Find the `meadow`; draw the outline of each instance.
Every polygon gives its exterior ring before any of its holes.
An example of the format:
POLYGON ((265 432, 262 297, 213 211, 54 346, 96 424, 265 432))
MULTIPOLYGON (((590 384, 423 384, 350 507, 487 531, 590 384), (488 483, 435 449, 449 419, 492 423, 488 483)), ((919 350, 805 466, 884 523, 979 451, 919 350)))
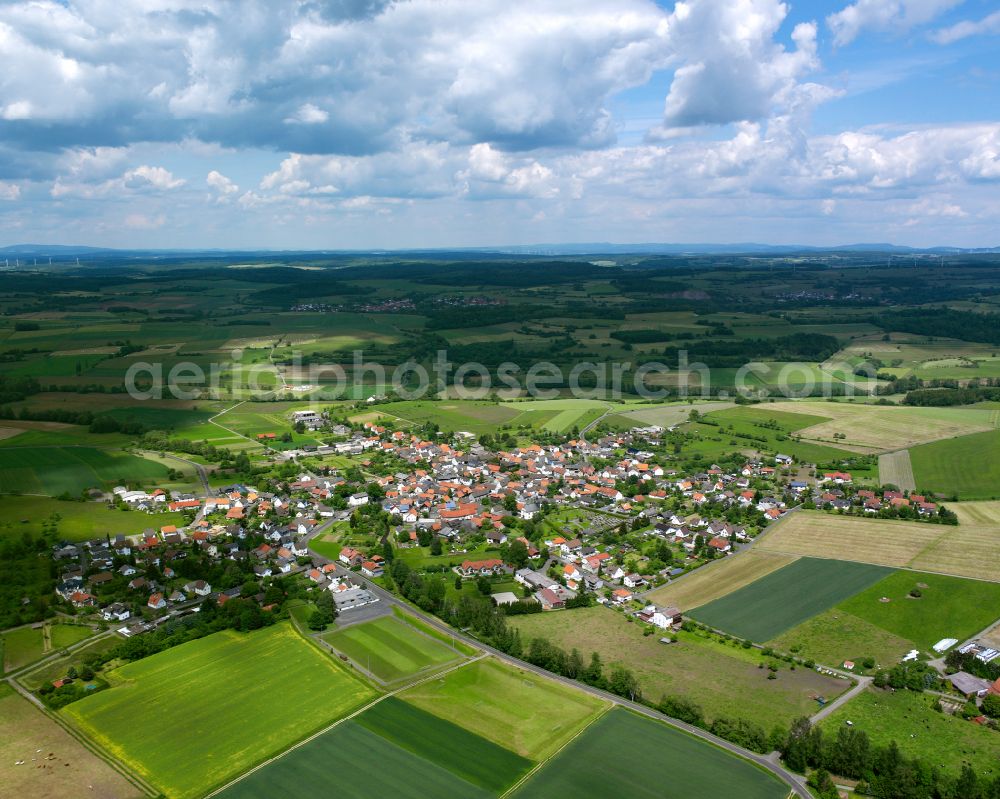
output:
POLYGON ((902 491, 916 491, 917 487, 908 449, 880 455, 878 460, 879 476, 879 482, 884 486, 891 485, 902 491))
POLYGON ((178 513, 150 513, 112 509, 102 502, 64 501, 52 498, 32 496, 0 495, 0 539, 11 536, 19 536, 26 532, 36 537, 50 528, 56 531, 60 539, 76 542, 120 534, 131 535, 142 532, 146 528, 158 529, 163 526, 181 523, 183 516, 178 513))
POLYGON ((835 696, 846 690, 848 684, 807 669, 780 669, 776 680, 767 679, 768 671, 760 665, 771 663, 760 652, 684 631, 677 633, 678 642, 667 645, 660 642, 661 634, 644 635, 642 625, 630 622, 621 614, 602 606, 561 612, 510 617, 510 624, 518 629, 525 647, 533 637, 543 637, 567 651, 577 647, 586 663, 594 650, 601 656, 606 674, 615 666, 624 666, 635 674, 645 698, 657 702, 665 695, 684 696, 700 705, 709 721, 719 717, 752 719, 769 730, 775 724, 788 724, 796 717, 816 712, 815 695, 835 696))
POLYGON ((992 779, 1000 774, 1000 736, 995 731, 951 715, 933 710, 936 696, 903 690, 888 692, 869 688, 836 710, 820 724, 824 732, 833 736, 838 726, 851 721, 855 727, 867 733, 873 744, 886 746, 894 740, 904 755, 923 759, 929 765, 956 776, 966 763, 973 768, 982 781, 992 779))
POLYGON ((350 658, 357 666, 364 669, 383 682, 390 683, 401 681, 441 667, 460 658, 460 654, 440 641, 425 635, 397 618, 389 616, 326 633, 320 637, 339 652, 350 658))
POLYGON ((83 785, 88 794, 106 799, 138 799, 147 793, 129 781, 8 685, 0 683, 0 784, 5 795, 22 799, 38 799, 79 795, 83 785), (23 765, 14 765, 23 760, 23 765))
POLYGON ((196 797, 359 707, 374 696, 374 691, 294 632, 287 623, 246 634, 226 631, 184 644, 107 673, 111 688, 67 706, 62 713, 85 733, 173 799, 196 797))
POLYGON ((516 799, 568 796, 584 799, 600 799, 611 796, 626 796, 638 799, 688 799, 695 796, 714 797, 740 797, 744 799, 785 799, 789 787, 774 776, 752 764, 670 726, 619 708, 598 719, 511 795, 516 799))
POLYGON ((993 430, 922 445, 909 450, 915 481, 919 490, 963 500, 986 500, 1000 498, 1000 430, 993 430))
POLYGON ((459 725, 525 757, 537 761, 550 756, 606 707, 607 703, 578 690, 491 659, 483 659, 450 672, 438 679, 432 679, 404 691, 401 698, 433 714, 459 725))
POLYGON ((812 659, 821 664, 836 667, 848 660, 860 665, 866 658, 873 657, 878 666, 887 667, 897 662, 910 651, 916 647, 915 642, 892 633, 866 620, 844 611, 838 606, 818 614, 765 643, 777 651, 794 654, 800 657, 812 659))
POLYGON ((888 574, 888 570, 878 566, 826 559, 801 558, 796 561, 710 603, 701 606, 690 613, 693 618, 712 627, 755 642, 766 641, 870 586, 888 574))
POLYGON ((768 552, 756 547, 740 554, 711 562, 660 587, 646 595, 647 600, 657 605, 674 606, 685 612, 713 601, 795 561, 797 556, 768 552))
POLYGON ((51 652, 56 652, 86 639, 93 635, 93 631, 90 627, 65 624, 47 624, 29 627, 22 627, 2 633, 3 671, 11 672, 40 660, 51 652))

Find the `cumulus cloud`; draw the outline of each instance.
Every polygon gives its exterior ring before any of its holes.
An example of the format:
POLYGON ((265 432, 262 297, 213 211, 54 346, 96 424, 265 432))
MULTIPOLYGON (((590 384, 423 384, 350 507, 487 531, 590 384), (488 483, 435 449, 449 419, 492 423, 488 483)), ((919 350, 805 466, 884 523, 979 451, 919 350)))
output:
POLYGON ((938 30, 931 34, 931 38, 939 44, 950 44, 969 37, 983 35, 1000 34, 1000 11, 997 11, 977 21, 966 20, 949 27, 938 30))
POLYGON ((942 13, 959 4, 963 0, 858 0, 826 18, 828 24, 837 45, 848 45, 864 30, 887 31, 902 32, 931 21, 942 13))
POLYGON ((218 198, 224 198, 239 192, 239 186, 230 179, 216 170, 211 170, 206 177, 206 183, 215 193, 218 198))
POLYGON ((20 187, 16 184, 0 181, 0 200, 17 200, 20 196, 20 187))

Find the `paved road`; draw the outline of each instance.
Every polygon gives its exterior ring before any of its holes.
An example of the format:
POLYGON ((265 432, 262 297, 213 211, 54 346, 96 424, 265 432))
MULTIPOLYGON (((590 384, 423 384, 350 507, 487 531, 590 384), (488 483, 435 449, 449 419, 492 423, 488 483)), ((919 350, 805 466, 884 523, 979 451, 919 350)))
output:
POLYGON ((855 686, 833 701, 826 705, 810 718, 811 722, 815 724, 830 715, 840 707, 865 690, 873 681, 871 677, 863 676, 854 677, 858 682, 855 686))
POLYGON ((209 482, 206 469, 203 465, 191 460, 169 453, 159 453, 162 457, 180 462, 194 467, 203 488, 203 497, 215 496, 209 482))
MULTIPOLYGON (((811 799, 803 778, 784 769, 773 757, 756 754, 715 736, 705 730, 667 716, 649 707, 571 679, 553 673, 504 653, 452 628, 436 617, 407 604, 391 593, 370 581, 364 580, 367 588, 388 604, 399 606, 433 627, 520 669, 560 682, 604 700, 632 710, 645 716, 668 724, 709 742, 738 756, 756 763, 782 780, 800 799, 811 799)), ((358 578, 357 574, 348 571, 337 564, 337 574, 358 578)), ((331 562, 320 554, 310 551, 317 562, 331 562)))
POLYGON ((619 410, 610 405, 609 405, 603 414, 585 426, 580 432, 578 438, 582 441, 586 442, 586 433, 600 423, 607 416, 617 412, 619 410))

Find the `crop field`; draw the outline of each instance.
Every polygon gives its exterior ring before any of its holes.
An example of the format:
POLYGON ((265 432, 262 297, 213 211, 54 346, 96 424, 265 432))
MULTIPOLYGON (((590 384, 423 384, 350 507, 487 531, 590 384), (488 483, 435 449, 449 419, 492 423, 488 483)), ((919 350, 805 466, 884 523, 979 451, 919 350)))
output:
POLYGON ((401 698, 433 714, 459 725, 525 757, 537 761, 550 756, 606 707, 606 703, 583 692, 529 672, 522 671, 490 659, 480 660, 404 691, 401 698))
POLYGON ((839 608, 897 635, 915 642, 922 650, 927 651, 939 640, 950 637, 962 641, 981 631, 1000 617, 1000 584, 934 574, 900 571, 889 576, 840 604, 839 608), (912 589, 920 592, 919 599, 909 595, 912 589))
POLYGON ((917 487, 908 450, 901 450, 880 455, 878 460, 879 482, 883 485, 893 485, 903 491, 915 491, 917 487))
MULTIPOLYGON (((996 499, 1000 497, 1000 429, 936 442, 913 448, 910 452, 915 480, 919 489, 948 496, 956 496, 962 500, 996 499)), ((994 411, 981 411, 981 413, 997 413, 994 411)))
POLYGON ((380 680, 389 683, 403 680, 440 667, 462 657, 459 653, 437 640, 425 635, 395 617, 385 617, 324 634, 322 639, 380 680))
POLYGON ((0 540, 10 536, 19 536, 26 532, 36 536, 42 533, 43 527, 56 529, 61 539, 76 542, 109 535, 140 533, 148 527, 156 528, 177 523, 182 514, 111 510, 102 502, 85 502, 63 501, 52 498, 0 495, 0 540))
POLYGON ((904 690, 889 692, 869 688, 836 710, 820 724, 825 734, 834 735, 837 727, 851 720, 854 727, 867 733, 873 744, 884 746, 895 740, 904 756, 921 758, 929 765, 956 776, 966 763, 973 768, 981 780, 991 780, 1000 774, 1000 737, 992 730, 933 709, 936 696, 904 690))
POLYGON ((382 737, 411 752, 444 768, 468 782, 495 794, 501 794, 532 767, 532 761, 462 727, 394 697, 389 697, 367 710, 357 718, 357 723, 382 737))
POLYGON ((708 603, 751 583, 770 573, 794 562, 798 556, 768 552, 756 547, 741 554, 712 562, 649 593, 646 597, 653 604, 678 607, 684 612, 708 603))
POLYGON ((695 796, 714 797, 740 797, 744 799, 784 799, 789 793, 788 786, 767 772, 714 746, 667 725, 619 708, 601 717, 513 793, 514 799, 530 799, 561 796, 594 799, 624 795, 638 799, 688 799, 695 796))
POLYGON ((713 627, 756 642, 766 641, 868 587, 886 575, 888 571, 882 567, 836 560, 801 558, 795 562, 719 599, 698 608, 690 613, 694 618, 713 627))
POLYGON ((122 776, 9 686, 3 683, 0 687, 0 784, 5 795, 22 799, 38 799, 80 795, 83 789, 90 795, 107 799, 138 799, 146 794, 122 776), (21 760, 23 765, 14 765, 21 760))
POLYGON ((869 657, 875 658, 877 664, 886 667, 897 662, 911 650, 917 648, 915 642, 901 637, 843 610, 838 606, 818 614, 765 643, 780 652, 792 653, 804 658, 810 658, 821 664, 836 667, 848 660, 858 663, 869 657))
POLYGON ((128 481, 149 484, 167 477, 167 467, 128 454, 86 447, 36 447, 14 448, 0 448, 0 485, 4 492, 35 493, 54 495, 66 493, 76 495, 88 488, 104 488, 128 481))
POLYGON ((288 795, 292 785, 296 795, 326 795, 330 792, 343 799, 370 799, 374 797, 397 797, 401 799, 421 799, 431 796, 447 799, 485 799, 494 795, 379 735, 352 719, 344 722, 247 776, 218 795, 220 799, 269 799, 288 795))
POLYGON ((1000 501, 984 501, 980 502, 962 502, 949 504, 948 508, 956 513, 961 525, 967 526, 995 527, 1000 528, 1000 501))
POLYGON ((1000 528, 996 527, 960 525, 946 528, 947 532, 913 559, 908 566, 921 571, 931 571, 982 580, 1000 581, 1000 528))
POLYGON ((794 413, 813 413, 830 419, 798 431, 803 439, 828 442, 834 442, 836 433, 845 435, 841 443, 865 448, 874 452, 902 449, 930 441, 952 438, 996 428, 1000 421, 993 411, 975 409, 883 406, 842 402, 778 402, 768 406, 769 409, 794 413))
POLYGON ((634 410, 621 411, 620 415, 634 426, 642 426, 657 425, 665 428, 687 422, 692 409, 702 413, 708 413, 734 407, 734 403, 726 402, 700 402, 695 404, 683 403, 677 403, 662 406, 638 408, 634 410))
POLYGON ((798 717, 816 712, 815 694, 834 698, 848 688, 847 683, 807 669, 780 670, 775 680, 767 679, 768 671, 757 666, 770 663, 760 652, 683 631, 678 634, 678 642, 667 645, 659 642, 660 635, 644 635, 641 625, 630 623, 620 614, 602 606, 555 613, 512 616, 509 623, 519 629, 525 648, 533 637, 545 637, 568 652, 577 647, 586 663, 594 650, 601 656, 606 674, 615 666, 624 666, 634 673, 646 698, 657 702, 663 695, 681 695, 701 705, 707 718, 753 718, 768 730, 775 724, 785 725, 798 717))
POLYGON ((62 712, 91 737, 174 799, 196 797, 360 706, 373 696, 373 691, 293 631, 289 625, 281 624, 244 635, 226 630, 121 667, 107 674, 113 687, 69 705, 62 712))

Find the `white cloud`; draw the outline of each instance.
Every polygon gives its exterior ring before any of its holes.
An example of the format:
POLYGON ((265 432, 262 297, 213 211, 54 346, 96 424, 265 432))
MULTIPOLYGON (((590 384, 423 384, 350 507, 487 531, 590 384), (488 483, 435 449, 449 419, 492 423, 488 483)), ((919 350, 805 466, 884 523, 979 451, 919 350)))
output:
POLYGON ((123 220, 125 227, 135 230, 154 230, 162 227, 166 224, 166 219, 164 215, 149 216, 141 213, 133 213, 127 215, 123 220))
POLYGON ((938 30, 931 34, 932 39, 941 44, 950 44, 969 37, 983 35, 1000 34, 1000 11, 997 11, 977 21, 963 21, 949 27, 938 30))
POLYGON ((305 103, 299 107, 295 114, 289 117, 285 118, 285 122, 291 124, 319 124, 325 122, 329 119, 329 113, 322 109, 311 103, 305 103))
POLYGON ((931 21, 945 11, 961 3, 963 0, 857 0, 841 10, 827 17, 827 24, 834 36, 835 43, 839 45, 849 44, 864 30, 903 32, 931 21))
POLYGON ((19 199, 21 192, 20 188, 17 184, 0 181, 0 200, 8 200, 10 201, 19 199))
POLYGON ((236 193, 239 191, 239 186, 230 179, 216 170, 211 170, 206 177, 206 183, 216 194, 218 198, 224 198, 236 193))
POLYGON ((184 185, 186 181, 175 177, 172 173, 164 168, 145 165, 141 165, 126 172, 122 177, 123 184, 130 188, 145 188, 149 187, 160 190, 169 190, 178 188, 184 185))

